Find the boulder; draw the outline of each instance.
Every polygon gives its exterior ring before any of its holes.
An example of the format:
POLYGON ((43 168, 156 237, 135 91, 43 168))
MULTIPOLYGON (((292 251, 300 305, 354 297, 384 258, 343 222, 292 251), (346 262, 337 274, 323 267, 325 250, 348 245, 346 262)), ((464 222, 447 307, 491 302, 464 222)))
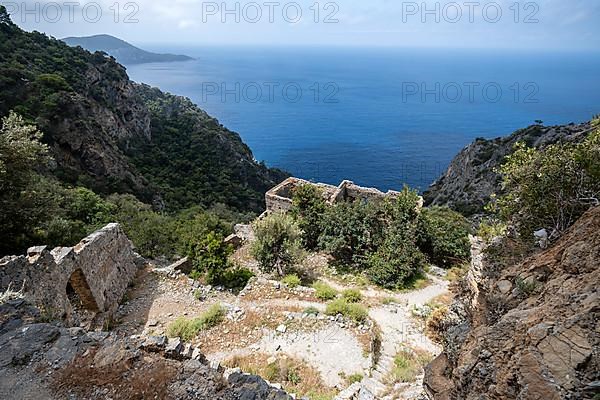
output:
POLYGON ((187 275, 191 273, 193 268, 193 264, 189 258, 185 257, 170 265, 168 268, 169 269, 180 272, 187 275))

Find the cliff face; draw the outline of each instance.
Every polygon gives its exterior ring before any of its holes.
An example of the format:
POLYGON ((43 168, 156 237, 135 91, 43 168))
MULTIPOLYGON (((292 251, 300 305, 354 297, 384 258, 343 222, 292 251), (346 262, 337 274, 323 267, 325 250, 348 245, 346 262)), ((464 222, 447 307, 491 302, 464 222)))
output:
POLYGON ((552 248, 531 256, 516 264, 510 261, 510 243, 494 243, 482 253, 478 250, 481 244, 476 243, 472 268, 457 290, 457 299, 446 319, 444 352, 430 364, 426 371, 425 385, 434 399, 592 399, 598 393, 600 377, 600 305, 598 287, 600 280, 600 208, 596 207, 587 212, 552 248))
POLYGON ((124 67, 102 53, 90 53, 79 47, 73 49, 63 42, 36 32, 27 33, 11 22, 4 7, 0 5, 0 118, 13 110, 38 127, 44 135, 43 139, 50 147, 54 162, 48 171, 64 182, 85 186, 99 193, 132 193, 146 203, 162 204, 165 198, 167 208, 178 209, 198 205, 209 207, 216 203, 222 203, 243 211, 259 211, 264 209, 264 192, 285 178, 287 174, 259 163, 237 134, 228 130, 185 98, 171 95, 130 81, 124 67))
POLYGON ((482 211, 484 206, 489 202, 491 194, 500 192, 500 176, 495 171, 512 151, 515 144, 522 141, 533 147, 542 148, 548 145, 559 142, 578 142, 583 140, 592 129, 589 123, 549 127, 536 125, 518 131, 507 137, 492 140, 478 139, 464 149, 453 159, 445 173, 424 193, 425 205, 446 205, 464 214, 469 215, 482 211))
POLYGON ((60 100, 60 110, 49 119, 37 117, 36 122, 45 135, 45 140, 50 144, 53 157, 56 163, 55 173, 62 179, 68 182, 87 185, 101 192, 117 191, 134 193, 144 200, 150 199, 152 190, 147 181, 128 160, 124 154, 131 141, 141 140, 150 141, 152 137, 150 126, 151 119, 149 111, 136 92, 134 84, 126 78, 125 69, 109 59, 100 64, 90 64, 84 75, 85 86, 78 91, 61 95, 60 100), (120 79, 106 79, 109 75, 117 73, 120 79))

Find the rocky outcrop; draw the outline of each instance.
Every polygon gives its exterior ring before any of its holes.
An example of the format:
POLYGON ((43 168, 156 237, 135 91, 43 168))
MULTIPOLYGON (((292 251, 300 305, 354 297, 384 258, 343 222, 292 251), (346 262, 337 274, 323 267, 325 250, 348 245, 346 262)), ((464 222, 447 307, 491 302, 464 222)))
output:
MULTIPOLYGON (((598 287, 600 280, 600 207, 588 211, 552 248, 537 253, 516 264, 509 262, 511 247, 508 241, 494 243, 474 257, 474 266, 458 289, 458 300, 451 307, 444 337, 444 353, 427 367, 425 384, 432 398, 437 400, 448 399, 590 399, 597 395, 600 378, 600 332, 597 324, 600 319, 600 305, 598 287)), ((481 250, 481 242, 476 242, 474 247, 481 250)))
POLYGON ((0 260, 0 290, 23 286, 25 299, 45 312, 48 318, 64 319, 69 324, 80 324, 83 317, 106 319, 112 316, 139 267, 145 262, 133 249, 133 245, 118 224, 111 224, 87 237, 74 247, 61 247, 49 250, 45 246, 30 248, 26 256, 16 256, 6 257, 0 260))
POLYGON ((491 194, 500 192, 500 175, 495 171, 513 150, 515 143, 522 141, 533 147, 542 148, 548 145, 559 142, 580 142, 592 131, 590 123, 547 127, 536 125, 518 131, 507 137, 488 140, 480 138, 462 150, 451 162, 445 173, 424 192, 425 205, 447 206, 466 215, 471 215, 482 211, 484 206, 489 202, 491 194))
POLYGON ((73 49, 63 42, 36 32, 26 32, 10 21, 6 8, 0 5, 0 92, 0 118, 14 111, 34 123, 43 134, 43 141, 49 145, 52 160, 44 171, 71 185, 84 186, 100 194, 127 193, 158 209, 168 207, 175 210, 200 205, 209 207, 219 202, 243 211, 264 211, 264 192, 287 177, 282 171, 269 168, 255 160, 251 151, 238 134, 229 130, 186 98, 165 93, 157 89, 131 82, 124 67, 102 52, 91 53, 79 47, 73 49))
POLYGON ((184 345, 176 339, 131 337, 120 337, 117 333, 101 332, 87 332, 80 328, 68 328, 56 323, 34 322, 40 318, 40 312, 21 301, 0 305, 0 399, 56 400, 61 399, 85 400, 126 399, 231 400, 292 400, 285 392, 270 385, 260 377, 237 372, 224 376, 222 372, 211 368, 196 347, 192 352, 189 345, 184 345))

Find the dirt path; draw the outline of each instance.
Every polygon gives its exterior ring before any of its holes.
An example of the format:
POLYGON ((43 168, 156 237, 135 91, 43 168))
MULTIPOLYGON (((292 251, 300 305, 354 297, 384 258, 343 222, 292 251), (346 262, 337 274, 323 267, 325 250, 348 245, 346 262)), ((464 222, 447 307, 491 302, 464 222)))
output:
MULTIPOLYGON (((435 353, 439 351, 438 347, 426 338, 421 328, 410 315, 414 305, 423 305, 438 296, 447 292, 447 282, 431 276, 431 284, 423 289, 405 293, 395 293, 370 287, 361 291, 367 303, 371 305, 369 316, 381 329, 382 343, 380 357, 375 369, 371 370, 373 356, 364 350, 369 348, 368 333, 361 336, 338 321, 332 321, 324 315, 325 303, 317 301, 306 291, 293 291, 268 283, 257 285, 242 297, 222 292, 210 291, 210 297, 202 301, 195 298, 194 291, 186 277, 173 279, 149 271, 140 276, 129 295, 130 299, 122 309, 121 325, 116 328, 126 334, 163 334, 170 323, 181 316, 190 317, 198 316, 212 304, 219 302, 244 313, 249 319, 230 321, 199 337, 203 351, 209 360, 222 362, 236 356, 246 356, 259 353, 274 356, 282 354, 301 359, 318 369, 325 384, 340 388, 345 386, 344 376, 359 374, 365 376, 363 382, 377 397, 390 388, 386 380, 393 367, 393 360, 401 344, 435 353), (318 309, 321 313, 318 317, 304 315, 302 311, 310 307, 318 309), (304 329, 304 318, 316 320, 313 328, 304 329), (395 302, 385 305, 383 299, 395 298, 395 302), (283 331, 276 329, 284 324, 287 328, 283 331)), ((321 279, 340 291, 350 287, 325 279, 321 279)))
MULTIPOLYGON (((416 305, 423 305, 440 295, 447 293, 448 289, 448 283, 435 277, 428 277, 432 280, 432 284, 423 289, 393 296, 402 301, 401 305, 394 304, 386 305, 370 309, 369 316, 380 326, 382 339, 380 359, 370 377, 362 381, 374 395, 379 396, 389 387, 386 380, 394 368, 394 358, 401 345, 421 349, 433 354, 438 354, 442 349, 425 336, 422 329, 411 316, 411 310, 416 305)), ((415 383, 420 386, 420 381, 415 383)))

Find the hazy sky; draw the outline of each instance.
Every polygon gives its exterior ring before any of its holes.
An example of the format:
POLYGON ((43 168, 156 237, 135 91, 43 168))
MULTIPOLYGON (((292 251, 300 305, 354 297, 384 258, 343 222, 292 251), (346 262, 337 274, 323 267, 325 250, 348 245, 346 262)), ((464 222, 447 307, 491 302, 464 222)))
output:
POLYGON ((146 0, 131 2, 126 0, 66 1, 0 1, 12 12, 14 21, 24 29, 41 31, 58 38, 106 33, 114 35, 136 44, 158 43, 191 44, 331 45, 406 46, 539 49, 600 49, 600 0, 542 0, 537 2, 508 0, 484 1, 458 1, 342 0, 333 2, 312 0, 282 1, 232 1, 174 0, 170 1, 146 0))

